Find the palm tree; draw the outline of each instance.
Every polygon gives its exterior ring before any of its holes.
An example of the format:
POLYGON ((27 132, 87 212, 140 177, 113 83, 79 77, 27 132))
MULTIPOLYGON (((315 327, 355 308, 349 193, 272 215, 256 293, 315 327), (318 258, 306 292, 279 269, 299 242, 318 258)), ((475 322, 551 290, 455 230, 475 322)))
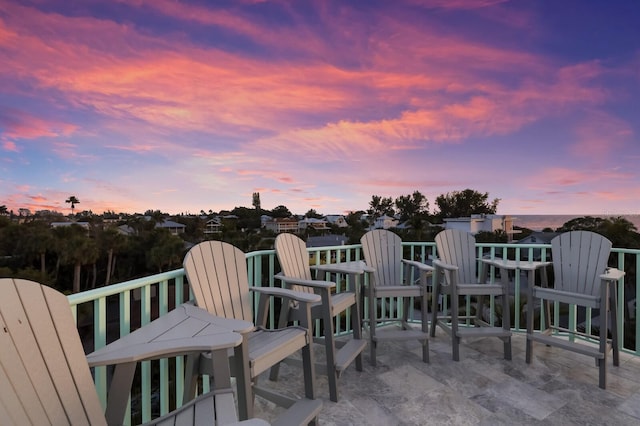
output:
POLYGON ((119 251, 121 251, 125 246, 127 242, 125 235, 121 234, 116 228, 106 228, 100 235, 99 239, 102 249, 106 251, 108 256, 105 285, 110 285, 112 276, 115 269, 116 257, 119 251))
POLYGON ((71 204, 72 215, 73 217, 73 210, 75 206, 75 204, 79 204, 80 202, 76 196, 71 196, 64 202, 69 203, 71 204))

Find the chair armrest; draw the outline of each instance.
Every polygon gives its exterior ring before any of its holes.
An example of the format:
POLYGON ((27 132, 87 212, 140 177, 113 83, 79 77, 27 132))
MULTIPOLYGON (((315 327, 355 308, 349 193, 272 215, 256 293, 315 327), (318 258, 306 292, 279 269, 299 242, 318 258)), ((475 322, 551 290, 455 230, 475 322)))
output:
POLYGON ((314 293, 307 293, 303 292, 295 291, 289 289, 277 287, 254 287, 249 289, 252 291, 257 292, 269 295, 289 298, 298 302, 313 303, 321 301, 321 297, 314 293))
POLYGON ((320 272, 336 273, 349 274, 362 274, 366 272, 375 272, 375 268, 369 267, 364 261, 360 260, 358 261, 352 261, 346 262, 315 265, 310 266, 310 269, 320 272))
POLYGON ((539 269, 547 266, 552 264, 551 262, 541 261, 519 261, 503 259, 495 259, 497 258, 487 259, 478 259, 485 264, 488 265, 494 266, 502 270, 519 270, 530 271, 539 269))
POLYGON ((402 263, 406 264, 410 266, 415 267, 422 271, 430 272, 434 270, 434 267, 418 261, 410 260, 406 259, 402 259, 402 263))
POLYGON ((615 268, 607 268, 604 274, 602 274, 599 276, 602 280, 611 281, 616 281, 625 276, 625 272, 615 268))
POLYGON ((459 268, 457 266, 449 264, 437 259, 434 259, 433 262, 434 267, 436 267, 444 269, 450 271, 457 271, 459 268))
POLYGON ((336 287, 336 285, 334 282, 318 280, 309 280, 284 276, 282 273, 278 273, 273 277, 282 281, 287 284, 296 285, 300 285, 319 288, 328 288, 328 289, 336 287))

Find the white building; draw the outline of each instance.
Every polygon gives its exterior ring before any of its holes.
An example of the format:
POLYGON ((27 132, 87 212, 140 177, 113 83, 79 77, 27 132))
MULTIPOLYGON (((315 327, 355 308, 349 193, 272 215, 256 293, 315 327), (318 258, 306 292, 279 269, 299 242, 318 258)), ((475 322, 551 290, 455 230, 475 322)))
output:
POLYGON ((444 219, 444 229, 457 229, 474 234, 474 235, 480 232, 488 232, 503 231, 508 235, 509 241, 512 241, 514 232, 513 227, 513 217, 509 215, 471 215, 471 217, 451 218, 444 219))
POLYGON ((270 230, 276 233, 289 232, 298 232, 298 220, 294 218, 276 218, 271 220, 264 222, 264 227, 268 230, 270 230))
POLYGON ((329 224, 342 228, 348 227, 348 224, 344 216, 340 215, 328 215, 324 217, 329 224))
POLYGON ((388 229, 397 227, 399 223, 399 220, 393 217, 387 216, 388 215, 384 215, 377 218, 376 219, 373 226, 374 229, 388 229))
POLYGON ((328 230, 327 221, 322 219, 312 218, 308 218, 306 217, 299 221, 298 222, 298 229, 303 230, 308 228, 312 228, 318 230, 328 230))

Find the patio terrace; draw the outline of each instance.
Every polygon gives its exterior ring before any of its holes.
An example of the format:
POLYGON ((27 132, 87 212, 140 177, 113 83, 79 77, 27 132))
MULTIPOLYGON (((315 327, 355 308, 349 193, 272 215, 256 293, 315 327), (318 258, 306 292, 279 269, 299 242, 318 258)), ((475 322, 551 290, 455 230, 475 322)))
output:
MULTIPOLYGON (((319 420, 320 425, 404 425, 408 426, 437 425, 640 425, 640 358, 629 354, 622 354, 620 367, 612 367, 609 357, 608 383, 607 390, 598 388, 598 371, 592 358, 538 344, 534 348, 534 361, 529 365, 525 363, 525 334, 515 334, 513 340, 513 360, 504 361, 502 342, 495 338, 471 339, 463 340, 460 363, 451 360, 451 346, 448 336, 442 332, 430 340, 430 364, 423 364, 421 358, 421 348, 418 342, 385 342, 378 347, 377 367, 370 366, 368 350, 364 356, 364 372, 357 372, 353 366, 349 367, 340 379, 340 400, 336 403, 329 401, 326 376, 317 376, 317 393, 324 403, 319 420)), ((275 388, 296 394, 301 388, 299 368, 283 365, 279 382, 272 383, 275 388)), ((275 418, 280 409, 267 401, 257 400, 256 416, 267 420, 275 418)), ((322 349, 316 352, 316 358, 322 359, 322 349)))
MULTIPOLYGON (((557 349, 536 345, 534 362, 528 366, 524 361, 524 323, 518 315, 514 320, 513 361, 502 360, 502 342, 494 338, 464 341, 460 362, 451 361, 451 346, 447 336, 440 332, 430 343, 430 364, 421 363, 417 342, 390 342, 379 345, 378 367, 371 367, 365 350, 365 371, 360 373, 350 366, 340 380, 341 399, 338 403, 329 402, 326 377, 318 375, 317 395, 325 401, 319 424, 423 425, 429 424, 638 424, 640 417, 640 353, 637 348, 623 350, 620 367, 609 367, 608 390, 598 388, 597 371, 593 359, 557 349)), ((190 297, 183 269, 172 271, 72 295, 69 298, 87 353, 164 314, 190 297)), ((133 423, 144 422, 175 407, 182 392, 183 359, 143 362, 134 386, 129 412, 133 423)), ((640 308, 636 305, 630 308, 625 301, 625 291, 636 295, 640 282, 635 272, 640 264, 640 250, 614 249, 615 265, 628 273, 618 284, 620 320, 628 318, 619 328, 621 334, 638 338, 640 331, 628 317, 640 317, 640 308)), ((536 258, 547 259, 550 252, 549 245, 478 244, 478 256, 518 259, 536 258)), ((273 275, 279 270, 273 250, 247 253, 247 264, 251 285, 274 285, 273 275)), ((340 262, 361 259, 360 245, 310 249, 312 263, 340 262)), ((414 259, 426 261, 436 253, 434 243, 405 243, 407 255, 414 259)), ((295 367, 283 366, 280 381, 272 384, 294 392, 300 389, 300 378, 295 367)), ((597 313, 580 313, 569 310, 569 326, 597 324, 597 313)), ((96 387, 105 404, 108 369, 99 366, 94 372, 96 387)), ((256 415, 266 419, 273 418, 277 409, 258 398, 256 415)), ((514 294, 518 294, 526 285, 525 277, 516 275, 513 280, 514 294)), ((348 283, 339 278, 337 291, 343 291, 348 283)), ((337 324, 336 331, 339 336, 350 332, 337 324)), ((521 311, 521 299, 515 298, 516 313, 521 311)), ((324 356, 320 349, 317 358, 324 356)))

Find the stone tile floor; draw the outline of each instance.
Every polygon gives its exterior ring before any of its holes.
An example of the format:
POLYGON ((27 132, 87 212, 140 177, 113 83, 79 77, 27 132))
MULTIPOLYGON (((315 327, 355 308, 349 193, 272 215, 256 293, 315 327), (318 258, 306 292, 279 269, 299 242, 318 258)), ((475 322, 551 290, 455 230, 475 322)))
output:
MULTIPOLYGON (((460 362, 452 362, 449 338, 441 332, 430 341, 430 364, 421 362, 421 349, 418 342, 386 342, 379 345, 377 367, 370 366, 368 347, 364 356, 364 371, 358 372, 352 364, 340 378, 340 397, 337 403, 329 401, 326 376, 317 376, 317 394, 324 402, 319 421, 320 425, 567 425, 640 425, 640 358, 622 354, 620 367, 613 367, 609 358, 608 387, 605 391, 598 387, 598 371, 592 358, 539 344, 535 345, 533 363, 525 364, 525 334, 514 334, 512 345, 513 361, 503 360, 502 342, 496 338, 463 339, 460 362)), ((279 381, 269 384, 287 393, 298 395, 302 393, 302 382, 299 368, 283 364, 279 381)), ((268 420, 275 418, 281 409, 259 398, 256 402, 256 416, 268 420)), ((323 359, 323 346, 315 345, 316 361, 323 359)), ((268 381, 266 374, 262 381, 268 381)))

